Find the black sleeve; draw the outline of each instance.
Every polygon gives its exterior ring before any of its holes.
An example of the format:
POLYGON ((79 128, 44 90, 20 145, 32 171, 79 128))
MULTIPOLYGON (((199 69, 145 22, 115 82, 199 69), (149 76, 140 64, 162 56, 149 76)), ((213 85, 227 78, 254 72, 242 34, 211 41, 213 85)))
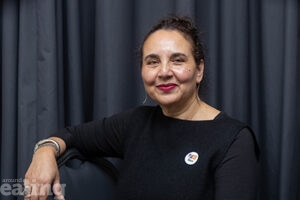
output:
POLYGON ((118 157, 122 158, 123 154, 123 141, 124 135, 127 129, 128 123, 128 119, 130 119, 130 111, 117 114, 112 116, 101 120, 89 122, 75 126, 65 128, 53 134, 52 136, 60 138, 64 140, 68 148, 74 147, 80 151, 84 154, 88 156, 101 156, 118 157))
POLYGON ((221 164, 217 169, 215 175, 215 200, 252 200, 256 199, 257 187, 258 173, 258 159, 256 142, 253 133, 248 129, 244 127, 237 136, 234 142, 233 142, 221 164))

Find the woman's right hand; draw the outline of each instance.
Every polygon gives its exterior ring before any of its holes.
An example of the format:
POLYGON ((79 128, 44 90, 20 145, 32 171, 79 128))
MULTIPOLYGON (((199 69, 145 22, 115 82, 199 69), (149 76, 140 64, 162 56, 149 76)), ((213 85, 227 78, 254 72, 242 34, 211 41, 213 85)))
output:
POLYGON ((24 187, 29 187, 29 195, 24 195, 24 199, 41 200, 46 200, 48 195, 51 187, 53 193, 57 199, 64 199, 62 192, 62 189, 60 183, 59 172, 56 160, 56 152, 54 148, 50 146, 44 146, 39 149, 35 152, 33 156, 32 161, 25 175, 24 187))

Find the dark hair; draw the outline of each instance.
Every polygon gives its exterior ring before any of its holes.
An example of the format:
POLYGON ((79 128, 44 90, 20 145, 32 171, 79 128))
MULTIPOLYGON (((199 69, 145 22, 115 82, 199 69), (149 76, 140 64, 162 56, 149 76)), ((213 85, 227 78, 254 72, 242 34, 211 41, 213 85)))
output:
POLYGON ((199 65, 201 61, 201 60, 205 60, 204 46, 200 38, 198 29, 191 19, 192 18, 190 18, 186 16, 181 17, 173 15, 170 15, 166 17, 161 19, 157 24, 152 27, 148 33, 144 38, 141 49, 140 50, 140 58, 142 58, 143 51, 143 47, 144 43, 151 34, 158 30, 175 30, 181 32, 185 38, 191 42, 192 48, 193 56, 197 65, 199 65))
MULTIPOLYGON (((157 24, 155 24, 145 36, 139 51, 140 63, 141 67, 142 65, 143 50, 143 46, 145 42, 151 34, 158 30, 175 30, 181 32, 186 39, 190 41, 192 48, 193 56, 197 65, 199 65, 202 59, 204 62, 206 57, 204 45, 202 41, 200 36, 200 32, 195 24, 191 18, 186 16, 182 16, 182 17, 174 15, 168 15, 160 20, 157 24)), ((207 83, 205 69, 204 71, 203 78, 200 85, 199 90, 198 89, 199 96, 203 97, 205 92, 206 91, 202 91, 207 87, 207 83)))

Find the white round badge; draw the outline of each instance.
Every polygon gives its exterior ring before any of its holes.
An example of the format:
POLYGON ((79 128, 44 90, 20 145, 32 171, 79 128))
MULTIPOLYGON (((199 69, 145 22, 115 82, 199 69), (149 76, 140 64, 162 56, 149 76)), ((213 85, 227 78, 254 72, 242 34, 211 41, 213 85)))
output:
POLYGON ((191 165, 195 164, 197 162, 198 158, 199 157, 197 152, 192 152, 188 153, 185 157, 185 160, 186 164, 191 165))

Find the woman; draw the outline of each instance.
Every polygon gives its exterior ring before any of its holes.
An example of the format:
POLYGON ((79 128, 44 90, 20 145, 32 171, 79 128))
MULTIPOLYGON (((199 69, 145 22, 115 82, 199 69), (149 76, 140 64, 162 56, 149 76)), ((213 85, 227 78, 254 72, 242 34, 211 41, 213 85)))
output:
MULTIPOLYGON (((256 191, 256 171, 258 160, 256 152, 256 144, 254 136, 250 129, 244 124, 231 118, 222 112, 204 102, 198 95, 204 71, 204 55, 197 29, 188 18, 171 16, 160 20, 145 37, 141 50, 141 73, 145 89, 150 98, 157 102, 158 106, 141 106, 104 119, 61 130, 54 135, 48 140, 40 142, 36 147, 32 162, 25 176, 26 197, 34 199, 34 195, 42 192, 40 188, 35 186, 29 187, 33 181, 44 184, 51 183, 55 184, 59 183, 59 175, 56 163, 56 157, 63 153, 67 148, 75 147, 85 154, 89 155, 118 157, 124 159, 121 175, 118 181, 118 195, 120 199, 244 199, 255 199, 256 191)), ((63 198, 59 192, 55 191, 56 196, 63 198)))

